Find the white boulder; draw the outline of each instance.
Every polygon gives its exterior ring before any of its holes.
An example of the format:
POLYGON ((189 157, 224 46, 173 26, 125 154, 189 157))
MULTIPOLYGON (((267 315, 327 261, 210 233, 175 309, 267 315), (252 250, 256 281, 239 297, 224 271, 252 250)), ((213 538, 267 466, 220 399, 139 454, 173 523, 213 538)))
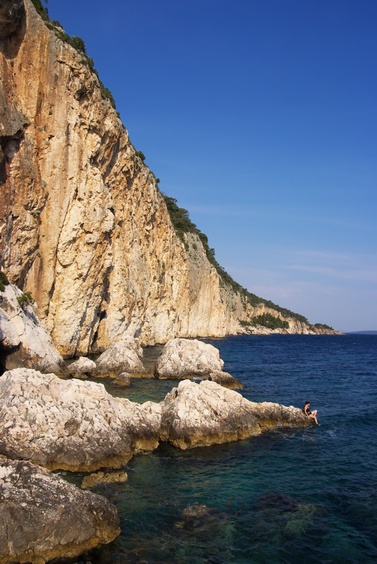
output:
POLYGON ((92 360, 86 357, 79 357, 79 359, 71 363, 68 367, 68 371, 72 376, 81 377, 85 375, 91 374, 96 368, 96 363, 92 360))
POLYGON ((222 371, 224 363, 220 358, 219 350, 211 345, 195 339, 187 339, 177 338, 169 341, 164 347, 160 356, 157 360, 155 371, 157 378, 181 378, 189 376, 205 375, 217 371, 222 371))
POLYGON ((123 372, 134 373, 144 373, 145 369, 142 362, 143 351, 137 340, 131 337, 126 337, 121 340, 114 343, 104 352, 99 357, 96 362, 96 368, 93 374, 98 377, 115 377, 123 372))
POLYGON ((17 299, 24 294, 15 286, 9 283, 1 294, 2 300, 0 304, 0 353, 3 357, 3 365, 6 370, 21 367, 29 367, 45 372, 63 373, 64 369, 64 363, 63 359, 53 344, 51 337, 41 325, 36 315, 34 305, 26 302, 21 306, 17 299))
POLYGON ((188 380, 184 380, 168 394, 162 404, 161 438, 182 449, 219 444, 246 438, 260 433, 265 430, 277 427, 296 426, 309 426, 314 422, 306 417, 300 408, 287 407, 272 403, 258 403, 250 402, 237 392, 225 388, 217 383, 207 380, 197 384, 188 380))
POLYGON ((90 472, 103 468, 118 468, 124 465, 135 453, 153 450, 158 447, 161 418, 161 406, 148 402, 141 405, 125 399, 115 398, 108 394, 102 384, 79 380, 63 380, 52 374, 45 374, 29 369, 16 369, 3 374, 0 381, 0 453, 12 458, 23 458, 51 469, 61 469, 90 472))

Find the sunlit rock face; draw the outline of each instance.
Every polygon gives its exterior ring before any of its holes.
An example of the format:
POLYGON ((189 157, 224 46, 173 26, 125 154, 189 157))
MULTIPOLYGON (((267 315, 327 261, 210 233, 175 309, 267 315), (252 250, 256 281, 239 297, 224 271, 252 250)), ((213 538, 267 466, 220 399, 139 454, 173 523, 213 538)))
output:
POLYGON ((221 279, 208 259, 197 234, 186 234, 184 242, 177 236, 155 178, 133 147, 125 129, 84 56, 58 37, 40 18, 29 0, 14 2, 12 11, 7 0, 0 12, 0 20, 6 22, 0 42, 0 265, 6 272, 9 279, 23 290, 31 291, 38 305, 38 315, 63 356, 78 356, 106 350, 113 342, 125 336, 138 337, 142 344, 162 343, 173 337, 191 337, 222 336, 243 331, 240 321, 265 312, 265 306, 254 308, 221 279))
POLYGON ((108 394, 102 384, 77 380, 63 380, 52 374, 45 374, 29 369, 14 369, 3 374, 0 379, 0 416, 2 423, 0 430, 0 453, 12 459, 27 459, 53 470, 58 469, 73 471, 93 471, 103 468, 118 468, 123 466, 137 453, 150 451, 158 447, 161 418, 160 406, 151 402, 137 404, 125 399, 115 398, 108 394))
POLYGON ((167 395, 162 403, 161 438, 184 450, 190 448, 220 444, 247 438, 277 427, 304 427, 312 425, 313 421, 306 418, 301 409, 268 402, 260 403, 251 402, 237 392, 227 389, 213 381, 202 381, 199 385, 188 380, 184 380, 167 395))

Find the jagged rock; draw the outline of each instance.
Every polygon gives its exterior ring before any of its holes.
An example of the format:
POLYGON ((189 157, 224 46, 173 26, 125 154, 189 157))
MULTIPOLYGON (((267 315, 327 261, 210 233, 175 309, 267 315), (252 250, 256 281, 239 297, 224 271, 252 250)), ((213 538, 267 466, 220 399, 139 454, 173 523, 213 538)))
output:
POLYGON ((24 293, 9 283, 1 294, 2 300, 0 304, 0 354, 2 354, 4 367, 8 370, 20 367, 30 367, 45 372, 63 373, 65 368, 63 359, 54 346, 51 337, 41 325, 37 317, 33 304, 25 303, 22 308, 17 299, 24 293))
POLYGON ((118 515, 114 506, 105 498, 90 492, 84 492, 55 475, 27 461, 12 461, 0 460, 0 523, 0 563, 28 562, 34 564, 41 564, 56 558, 74 558, 100 544, 107 544, 116 538, 120 532, 118 515))
POLYGON ((90 474, 84 477, 81 484, 81 488, 86 489, 91 488, 99 484, 118 483, 123 483, 127 481, 128 477, 127 472, 110 472, 106 473, 102 471, 90 474))
POLYGON ((226 372, 220 371, 216 371, 209 374, 208 380, 211 380, 229 389, 243 389, 243 384, 239 380, 235 378, 230 374, 226 372))
POLYGON ((256 403, 248 401, 240 394, 207 380, 197 384, 185 379, 168 394, 162 404, 161 438, 184 450, 192 447, 223 443, 246 438, 252 435, 259 435, 262 431, 276 427, 295 426, 308 426, 312 424, 299 408, 287 407, 271 403, 256 403))
POLYGON ((96 363, 90 359, 86 357, 79 357, 79 359, 70 364, 67 368, 69 374, 75 377, 81 377, 92 373, 96 368, 96 363))
POLYGON ((216 371, 221 371, 224 363, 220 358, 218 349, 209 344, 196 340, 178 338, 170 340, 164 347, 157 361, 155 371, 157 378, 184 378, 188 376, 203 375, 216 371))
POLYGON ((110 377, 117 376, 123 372, 140 373, 146 373, 145 369, 141 360, 143 352, 137 340, 130 337, 127 337, 122 340, 114 343, 96 360, 96 367, 92 374, 98 377, 110 377))
POLYGON ((4 373, 0 380, 0 453, 12 458, 25 458, 48 468, 90 472, 105 468, 118 468, 125 464, 135 453, 153 450, 158 446, 161 417, 161 406, 148 402, 142 405, 109 395, 102 384, 78 380, 63 380, 52 374, 45 374, 29 369, 17 369, 4 373))

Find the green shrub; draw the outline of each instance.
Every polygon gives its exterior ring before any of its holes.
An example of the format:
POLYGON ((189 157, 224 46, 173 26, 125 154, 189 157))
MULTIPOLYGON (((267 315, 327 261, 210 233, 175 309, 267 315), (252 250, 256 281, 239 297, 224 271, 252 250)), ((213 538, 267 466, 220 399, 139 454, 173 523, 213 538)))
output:
POLYGON ((42 18, 43 20, 48 21, 49 21, 49 17, 47 7, 43 6, 41 0, 32 0, 32 2, 37 12, 42 18))
POLYGON ((19 304, 23 309, 28 305, 30 305, 34 303, 34 300, 30 292, 28 290, 26 293, 25 291, 22 295, 17 297, 17 300, 19 304))
POLYGON ((9 284, 9 282, 6 275, 3 271, 0 271, 0 292, 2 292, 5 290, 5 286, 9 284))
POLYGON ((261 325, 270 329, 278 329, 282 328, 287 329, 289 326, 288 322, 272 315, 268 313, 253 318, 253 325, 261 325))
MULTIPOLYGON (((187 210, 178 206, 176 199, 162 193, 175 231, 182 241, 184 241, 184 234, 189 232, 197 234, 201 241, 207 257, 209 261, 216 269, 224 285, 229 286, 247 300, 252 307, 263 304, 267 307, 279 312, 284 317, 290 317, 308 325, 308 320, 303 316, 281 307, 268 300, 261 298, 250 292, 243 287, 233 279, 217 261, 215 257, 215 250, 209 247, 208 237, 198 229, 196 225, 191 221, 187 210)), ((278 318, 277 325, 282 328, 286 328, 289 326, 287 322, 278 318)), ((274 323, 267 318, 266 322, 274 323)), ((272 316, 270 318, 277 319, 272 316)))
POLYGON ((69 42, 70 45, 78 51, 84 54, 86 54, 86 47, 85 43, 82 38, 75 36, 71 36, 69 42))
POLYGON ((140 158, 142 162, 144 162, 146 158, 143 152, 141 151, 135 151, 135 155, 140 158))
POLYGON ((330 331, 334 331, 334 329, 330 326, 326 324, 316 323, 316 324, 312 326, 316 329, 330 331))
POLYGON ((111 105, 114 109, 116 109, 116 105, 115 100, 110 90, 104 86, 102 82, 100 80, 100 88, 102 99, 106 99, 110 101, 111 105))

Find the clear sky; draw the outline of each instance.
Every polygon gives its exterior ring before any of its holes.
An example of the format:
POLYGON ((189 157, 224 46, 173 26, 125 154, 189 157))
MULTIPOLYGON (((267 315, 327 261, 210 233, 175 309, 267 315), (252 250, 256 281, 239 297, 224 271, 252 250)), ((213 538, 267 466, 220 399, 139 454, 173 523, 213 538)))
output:
POLYGON ((217 260, 236 281, 254 293, 305 316, 313 323, 326 323, 342 331, 377 329, 377 0, 131 0, 49 0, 49 18, 59 20, 68 34, 82 37, 105 86, 110 89, 134 146, 146 155, 146 162, 160 180, 160 189, 189 211, 192 221, 208 236, 210 246, 215 248, 217 260))

